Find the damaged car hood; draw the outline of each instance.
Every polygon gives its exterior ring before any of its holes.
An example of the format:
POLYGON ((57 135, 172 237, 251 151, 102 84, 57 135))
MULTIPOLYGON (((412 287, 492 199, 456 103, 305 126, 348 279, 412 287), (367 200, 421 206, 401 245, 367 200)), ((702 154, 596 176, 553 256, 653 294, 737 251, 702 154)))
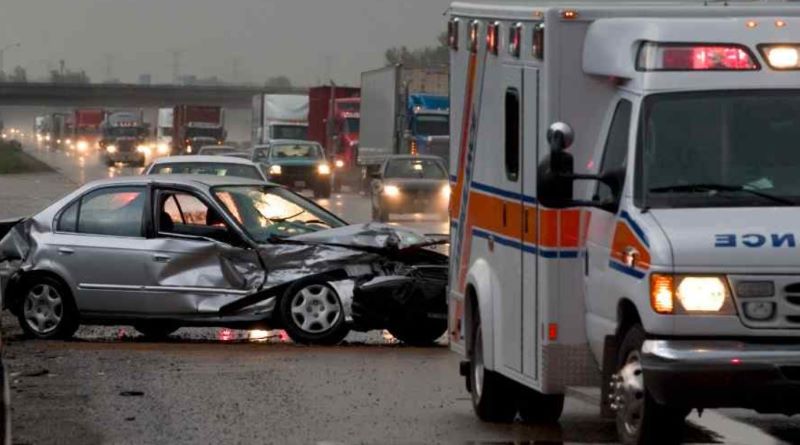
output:
POLYGON ((366 223, 353 225, 291 237, 289 240, 313 243, 333 244, 343 246, 351 246, 355 248, 392 249, 403 249, 430 242, 431 239, 413 230, 377 223, 366 223))

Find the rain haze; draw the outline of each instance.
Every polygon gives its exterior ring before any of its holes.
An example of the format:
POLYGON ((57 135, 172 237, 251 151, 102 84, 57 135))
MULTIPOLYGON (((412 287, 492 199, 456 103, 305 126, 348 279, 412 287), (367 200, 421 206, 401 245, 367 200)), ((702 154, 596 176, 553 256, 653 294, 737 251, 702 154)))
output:
POLYGON ((451 0, 420 0, 408 1, 386 0, 131 0, 119 1, 97 0, 5 0, 0 8, 0 48, 20 42, 20 47, 5 50, 5 67, 7 71, 18 65, 26 69, 31 80, 41 80, 63 60, 67 69, 86 72, 93 82, 117 79, 123 82, 134 82, 143 74, 151 76, 154 83, 172 82, 174 70, 174 53, 178 54, 180 75, 215 76, 224 81, 262 83, 269 77, 285 75, 296 85, 310 85, 330 78, 343 83, 357 84, 360 72, 383 65, 385 49, 395 46, 422 47, 435 44, 437 35, 444 29, 444 13, 451 0))

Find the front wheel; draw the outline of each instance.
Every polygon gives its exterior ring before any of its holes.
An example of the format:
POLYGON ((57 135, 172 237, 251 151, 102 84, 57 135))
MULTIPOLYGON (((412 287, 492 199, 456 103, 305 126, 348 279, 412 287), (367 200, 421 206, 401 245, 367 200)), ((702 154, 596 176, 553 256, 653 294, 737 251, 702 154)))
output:
POLYGON ((28 279, 23 289, 20 309, 18 313, 18 318, 23 331, 29 336, 41 339, 64 339, 72 337, 79 327, 79 315, 69 290, 66 286, 56 279, 46 276, 35 276, 28 279))
POLYGON ((345 316, 344 306, 334 289, 324 282, 306 282, 289 289, 280 301, 280 311, 286 331, 292 340, 297 343, 306 344, 333 345, 337 344, 345 338, 349 331, 345 316))
POLYGON ((645 385, 641 357, 641 349, 645 339, 644 329, 638 324, 631 327, 626 334, 619 349, 617 371, 612 378, 611 386, 612 406, 616 412, 616 424, 620 442, 625 445, 640 445, 656 443, 665 444, 679 443, 688 410, 675 408, 659 404, 651 396, 645 385))
POLYGON ((503 376, 485 368, 483 352, 483 344, 480 320, 477 320, 475 328, 473 345, 469 353, 469 372, 472 405, 477 416, 482 420, 488 422, 500 422, 507 423, 514 420, 517 410, 515 394, 515 384, 503 376))

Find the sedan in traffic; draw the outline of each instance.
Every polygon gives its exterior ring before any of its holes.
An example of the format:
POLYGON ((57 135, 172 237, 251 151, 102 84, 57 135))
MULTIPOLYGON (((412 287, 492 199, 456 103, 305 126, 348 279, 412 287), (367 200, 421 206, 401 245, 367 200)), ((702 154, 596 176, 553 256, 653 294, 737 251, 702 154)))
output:
POLYGON ((433 156, 424 156, 403 155, 389 157, 383 164, 380 170, 373 175, 372 188, 372 211, 373 219, 382 222, 388 221, 391 213, 434 213, 447 217, 450 194, 449 178, 443 162, 440 158, 433 156))
POLYGON ((414 344, 428 344, 446 331, 446 292, 447 258, 432 248, 441 242, 408 230, 377 224, 349 225, 318 205, 282 187, 251 179, 206 175, 151 175, 98 181, 83 186, 35 216, 0 226, 0 290, 4 307, 13 311, 26 335, 42 339, 71 337, 80 324, 127 324, 153 339, 166 336, 183 326, 206 326, 250 329, 283 328, 296 343, 337 344, 351 330, 389 329, 400 340, 414 344))
POLYGON ((156 159, 150 166, 145 169, 144 175, 165 174, 202 175, 227 176, 267 181, 265 174, 259 166, 247 160, 231 156, 213 156, 191 155, 189 156, 178 156, 156 159))
POLYGON ((331 194, 331 169, 321 145, 315 142, 308 141, 274 140, 266 147, 254 147, 253 152, 253 158, 264 165, 270 181, 284 185, 294 190, 312 189, 315 198, 329 198, 331 194))

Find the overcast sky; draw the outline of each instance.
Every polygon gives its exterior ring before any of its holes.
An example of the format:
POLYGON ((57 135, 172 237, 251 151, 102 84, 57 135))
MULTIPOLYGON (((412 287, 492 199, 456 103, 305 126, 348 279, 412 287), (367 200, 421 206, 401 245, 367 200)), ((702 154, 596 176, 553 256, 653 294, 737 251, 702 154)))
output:
POLYGON ((172 50, 182 50, 181 74, 195 74, 202 77, 215 75, 230 81, 234 75, 234 61, 239 60, 239 79, 261 83, 269 76, 287 75, 297 84, 312 84, 325 79, 328 73, 340 83, 358 84, 359 72, 382 66, 384 52, 389 46, 402 45, 417 47, 433 44, 438 34, 446 28, 443 13, 452 0, 0 0, 0 48, 18 42, 22 46, 5 51, 5 69, 8 73, 17 64, 27 69, 30 77, 42 77, 64 58, 68 69, 85 69, 93 81, 105 80, 107 62, 110 58, 114 77, 134 83, 143 72, 151 74, 154 82, 169 82, 172 78, 172 50))

